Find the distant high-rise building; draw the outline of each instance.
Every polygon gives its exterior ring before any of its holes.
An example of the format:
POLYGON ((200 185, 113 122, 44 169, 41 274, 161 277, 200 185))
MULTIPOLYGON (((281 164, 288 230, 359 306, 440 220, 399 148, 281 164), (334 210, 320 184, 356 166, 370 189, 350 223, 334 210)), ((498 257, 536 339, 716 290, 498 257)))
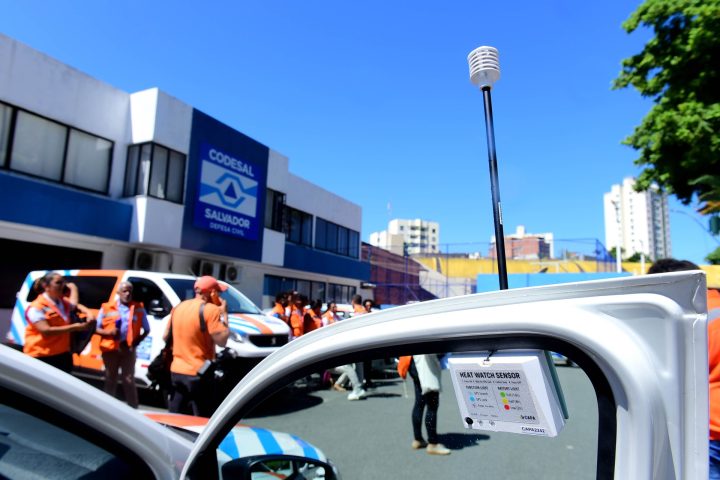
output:
POLYGON ((604 215, 606 248, 611 249, 620 245, 623 258, 627 258, 636 253, 643 253, 654 260, 671 256, 670 228, 667 195, 656 186, 652 186, 649 190, 637 193, 634 189, 635 179, 631 177, 626 177, 621 184, 612 185, 611 191, 604 194, 604 215))
MULTIPOLYGON (((530 260, 554 258, 553 241, 553 233, 548 233, 538 234, 526 233, 524 225, 518 225, 515 234, 505 235, 505 255, 507 259, 530 260)), ((491 243, 488 254, 490 258, 495 258, 497 253, 495 243, 495 236, 491 236, 491 243)))
POLYGON ((370 234, 369 243, 374 246, 379 247, 397 254, 402 255, 404 246, 406 246, 408 254, 437 253, 439 250, 439 223, 418 219, 407 220, 405 219, 393 219, 388 224, 388 229, 383 231, 370 234))

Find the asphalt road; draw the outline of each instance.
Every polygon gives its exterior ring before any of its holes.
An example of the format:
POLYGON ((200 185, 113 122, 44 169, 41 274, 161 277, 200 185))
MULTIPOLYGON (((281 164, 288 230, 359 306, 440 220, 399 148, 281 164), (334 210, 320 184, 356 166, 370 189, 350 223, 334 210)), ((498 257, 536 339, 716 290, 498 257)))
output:
POLYGON ((413 438, 410 417, 414 395, 410 378, 405 384, 398 379, 382 380, 365 400, 350 402, 343 393, 330 390, 314 390, 292 389, 284 391, 242 422, 249 424, 295 434, 321 448, 338 466, 345 479, 372 479, 391 478, 426 479, 430 478, 595 479, 596 462, 597 408, 592 385, 580 368, 559 367, 558 372, 565 395, 570 416, 562 432, 555 438, 467 430, 463 426, 448 372, 443 371, 443 391, 441 395, 438 425, 440 441, 453 451, 446 457, 428 455, 424 450, 411 450, 410 445, 413 438))

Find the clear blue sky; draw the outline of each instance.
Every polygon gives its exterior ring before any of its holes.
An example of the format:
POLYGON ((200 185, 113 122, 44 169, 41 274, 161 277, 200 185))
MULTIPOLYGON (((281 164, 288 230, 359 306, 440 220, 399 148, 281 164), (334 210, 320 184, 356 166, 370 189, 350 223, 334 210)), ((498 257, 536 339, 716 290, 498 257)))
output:
MULTIPOLYGON (((466 55, 478 45, 492 45, 500 50, 501 79, 492 90, 500 184, 506 234, 521 224, 532 233, 552 232, 557 239, 597 238, 604 242, 602 198, 611 185, 640 172, 633 162, 637 153, 619 143, 641 120, 651 105, 633 90, 613 91, 609 88, 622 59, 640 51, 650 33, 626 34, 620 26, 640 2, 614 0, 587 2, 572 0, 497 2, 366 1, 362 2, 316 1, 74 1, 0 0, 0 31, 116 87, 130 92, 157 87, 289 157, 291 171, 363 207, 362 239, 366 240, 371 232, 385 229, 389 218, 420 218, 440 222, 442 243, 489 242, 493 227, 482 95, 469 84, 466 55)), ((671 218, 673 256, 699 262, 718 245, 705 231, 707 221, 673 199, 671 218)))

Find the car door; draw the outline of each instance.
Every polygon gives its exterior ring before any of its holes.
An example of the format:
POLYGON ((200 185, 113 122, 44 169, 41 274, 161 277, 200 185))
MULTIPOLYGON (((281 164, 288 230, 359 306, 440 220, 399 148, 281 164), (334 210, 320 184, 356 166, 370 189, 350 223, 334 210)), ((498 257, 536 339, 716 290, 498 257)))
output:
MULTIPOLYGON (((318 371, 362 360, 410 355, 448 353, 489 357, 496 354, 548 350, 560 353, 579 366, 593 389, 595 412, 569 412, 568 423, 592 417, 594 442, 578 445, 570 457, 582 456, 590 449, 589 464, 580 465, 585 478, 707 478, 708 438, 708 394, 705 278, 702 272, 686 272, 512 290, 432 301, 382 311, 340 322, 297 339, 267 358, 237 385, 213 416, 203 434, 198 438, 182 474, 187 478, 212 478, 218 473, 215 449, 230 429, 278 391, 318 371)), ((562 468, 559 458, 564 445, 546 437, 516 435, 506 451, 487 458, 477 454, 467 458, 475 464, 464 474, 460 463, 430 464, 421 474, 433 476, 432 468, 451 478, 489 472, 499 461, 506 478, 582 478, 578 475, 555 476, 552 470, 562 468), (523 458, 545 458, 547 464, 522 466, 523 458)), ((333 447, 367 453, 374 443, 382 443, 385 432, 366 431, 367 421, 360 421, 342 437, 347 445, 326 445, 303 433, 333 458, 333 447)), ((373 464, 384 465, 380 458, 406 455, 401 445, 396 452, 373 453, 363 465, 365 478, 373 478, 373 464)), ((401 478, 419 457, 412 460, 395 462, 399 472, 384 471, 385 478, 401 478)), ((446 390, 443 394, 445 405, 462 401, 446 390)), ((476 440, 494 440, 494 433, 472 437, 476 440)), ((454 425, 461 430, 467 427, 459 417, 454 425)), ((330 417, 325 424, 343 420, 330 417)), ((307 421, 309 408, 302 412, 307 421)), ((290 417, 282 416, 286 426, 290 417)), ((320 400, 321 404, 339 404, 320 400)))

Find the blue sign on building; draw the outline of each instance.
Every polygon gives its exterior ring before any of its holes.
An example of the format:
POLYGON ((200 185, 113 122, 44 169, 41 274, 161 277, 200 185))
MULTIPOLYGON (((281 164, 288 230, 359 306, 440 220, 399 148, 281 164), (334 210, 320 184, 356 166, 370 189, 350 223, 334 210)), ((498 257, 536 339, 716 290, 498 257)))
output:
POLYGON ((234 152, 228 152, 208 143, 203 143, 200 147, 200 174, 198 180, 197 198, 194 219, 195 226, 249 240, 256 240, 258 232, 258 195, 259 189, 258 166, 242 158, 234 152))
POLYGON ((269 157, 269 148, 196 109, 193 113, 192 129, 188 158, 186 206, 183 217, 183 231, 180 248, 255 261, 261 261, 264 230, 265 199, 269 157))

